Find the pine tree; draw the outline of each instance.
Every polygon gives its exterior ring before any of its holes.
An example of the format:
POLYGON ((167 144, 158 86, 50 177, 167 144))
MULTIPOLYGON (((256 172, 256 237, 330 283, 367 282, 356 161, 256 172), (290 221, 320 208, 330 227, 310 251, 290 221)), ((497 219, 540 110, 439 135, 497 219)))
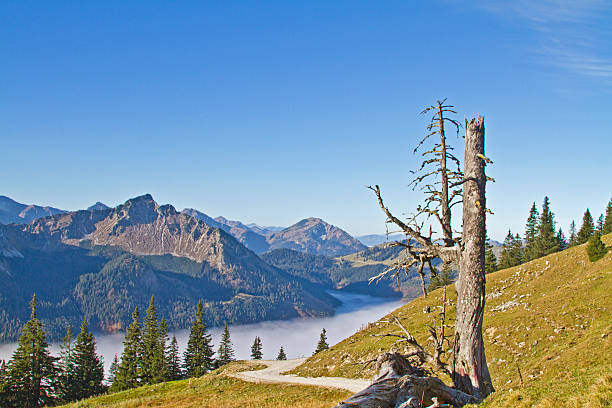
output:
POLYGON ((6 388, 7 384, 7 366, 5 360, 0 360, 0 407, 8 407, 10 403, 8 398, 9 396, 6 388))
POLYGON ((108 384, 113 384, 115 381, 119 365, 118 357, 116 353, 109 369, 109 375, 107 381, 108 384))
POLYGON ((234 361, 234 353, 231 340, 230 335, 229 329, 227 323, 225 323, 224 329, 219 347, 217 354, 217 366, 219 367, 229 363, 229 362, 234 361))
POLYGON ((493 247, 487 240, 485 244, 486 249, 485 252, 485 274, 486 274, 497 271, 498 270, 497 259, 493 251, 493 247))
POLYGON ((124 349, 121 357, 121 361, 118 367, 115 380, 111 387, 111 391, 118 391, 133 388, 139 386, 141 381, 141 366, 140 364, 142 356, 142 334, 139 321, 139 312, 137 306, 132 315, 133 320, 128 328, 124 342, 124 349))
POLYGON ((167 366, 168 364, 167 373, 167 377, 169 381, 178 380, 182 378, 181 365, 178 344, 177 340, 175 335, 173 335, 169 348, 167 356, 167 366))
POLYGON ((581 227, 577 235, 576 244, 578 245, 586 243, 592 235, 594 231, 594 224, 593 219, 588 208, 587 209, 584 214, 583 218, 583 222, 581 227))
POLYGON ((603 226, 602 233, 603 235, 607 234, 612 233, 612 199, 611 199, 608 204, 606 208, 604 224, 603 226))
POLYGON ((536 251, 535 247, 537 238, 539 233, 540 222, 540 218, 535 202, 534 202, 530 210, 528 218, 526 223, 525 234, 525 247, 524 251, 525 255, 525 260, 528 261, 536 258, 536 251))
POLYGON ((316 348, 313 354, 313 355, 323 351, 329 349, 329 346, 327 342, 326 330, 323 327, 321 334, 320 333, 320 338, 316 348))
POLYGON ((74 369, 74 373, 75 385, 74 383, 75 394, 73 400, 79 400, 100 394, 106 390, 103 384, 104 376, 104 368, 102 358, 97 355, 95 339, 92 333, 89 330, 85 318, 81 325, 80 333, 77 336, 72 355, 72 361, 74 369))
POLYGON ((601 213, 597 221, 596 226, 596 230, 603 232, 604 220, 604 215, 602 214, 601 213))
POLYGON ((439 274, 431 276, 428 286, 428 293, 438 288, 449 285, 453 282, 452 276, 452 272, 448 263, 444 263, 439 274))
POLYGON ((284 350, 282 346, 281 346, 278 354, 276 360, 287 360, 287 357, 284 350))
POLYGON ((503 248, 498 265, 498 269, 503 269, 512 267, 518 265, 522 263, 523 255, 522 244, 519 235, 514 236, 510 230, 509 230, 503 244, 503 248))
POLYGON ((184 354, 184 363, 185 375, 188 377, 198 377, 203 375, 214 367, 213 353, 211 336, 207 334, 206 327, 203 320, 203 307, 200 299, 197 306, 196 317, 192 325, 191 332, 188 341, 187 348, 184 354))
POLYGON ((1 400, 3 400, 3 408, 17 407, 30 408, 53 404, 54 398, 54 391, 58 386, 56 378, 57 372, 55 365, 56 359, 50 355, 46 338, 46 334, 36 314, 37 300, 34 294, 31 303, 31 314, 30 319, 23 328, 18 342, 18 346, 11 359, 4 370, 4 382, 1 400))
POLYGON ((588 242, 586 249, 590 262, 595 262, 604 257, 608 251, 608 249, 602 241, 601 238, 601 233, 597 229, 591 237, 588 242))
POLYGON ((160 382, 167 381, 170 375, 169 370, 169 366, 168 361, 169 357, 168 340, 168 333, 167 324, 165 318, 162 318, 159 327, 159 338, 158 347, 157 351, 155 355, 154 366, 158 371, 154 379, 154 383, 160 382))
POLYGON ((570 234, 569 238, 568 247, 571 247, 576 245, 577 243, 577 239, 575 221, 574 223, 573 219, 570 225, 570 234))
POLYGON ((141 382, 144 384, 153 384, 155 379, 159 373, 158 356, 160 337, 154 296, 152 296, 144 319, 142 331, 142 355, 140 360, 141 368, 141 382))
POLYGON ((56 391, 59 400, 66 403, 75 400, 76 393, 75 388, 75 382, 76 384, 73 357, 73 345, 72 343, 73 337, 69 326, 60 346, 60 355, 58 365, 58 387, 56 391))
POLYGON ((534 257, 526 260, 535 259, 559 251, 559 242, 555 230, 554 214, 550 210, 550 205, 549 198, 545 197, 542 207, 542 211, 540 217, 538 232, 537 236, 534 242, 534 247, 531 256, 534 257))
POLYGON ((563 232, 561 228, 560 228, 557 234, 556 238, 558 243, 559 249, 560 250, 564 250, 568 247, 568 243, 563 232))
POLYGON ((255 336, 254 342, 251 348, 251 358, 255 360, 261 360, 263 356, 262 351, 262 344, 261 340, 259 336, 255 336))

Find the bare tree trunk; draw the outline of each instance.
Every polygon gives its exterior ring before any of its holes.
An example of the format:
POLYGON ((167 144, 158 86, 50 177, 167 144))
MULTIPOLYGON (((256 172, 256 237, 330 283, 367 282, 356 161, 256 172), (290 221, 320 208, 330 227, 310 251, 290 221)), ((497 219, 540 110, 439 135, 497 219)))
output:
POLYGON ((444 119, 442 102, 438 100, 439 130, 441 143, 440 146, 441 151, 440 162, 440 166, 442 182, 441 187, 441 196, 442 226, 445 246, 450 247, 454 245, 455 243, 452 237, 451 219, 451 215, 449 197, 449 183, 447 171, 447 148, 446 137, 444 127, 444 119))
POLYGON ((485 243, 485 210, 486 206, 485 193, 486 178, 485 171, 484 140, 484 117, 479 116, 477 121, 473 119, 465 123, 465 141, 464 170, 465 183, 463 189, 463 223, 462 246, 459 276, 456 283, 457 299, 453 371, 453 381, 456 388, 479 399, 483 399, 494 390, 486 361, 482 332, 482 326, 485 301, 485 275, 484 271, 485 243))

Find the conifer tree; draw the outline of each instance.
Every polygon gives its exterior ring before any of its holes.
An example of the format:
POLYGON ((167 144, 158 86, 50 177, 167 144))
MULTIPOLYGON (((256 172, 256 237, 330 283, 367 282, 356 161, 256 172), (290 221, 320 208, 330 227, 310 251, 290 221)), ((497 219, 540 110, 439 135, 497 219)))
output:
POLYGON ((602 214, 601 213, 597 221, 596 226, 596 230, 600 231, 600 233, 603 232, 604 220, 604 215, 602 214))
POLYGON ((522 244, 519 235, 514 236, 510 230, 509 230, 503 244, 503 248, 498 265, 499 269, 503 269, 511 267, 518 265, 522 263, 523 255, 522 244))
POLYGON ((281 346, 278 354, 276 360, 287 360, 287 357, 285 352, 282 346, 281 346))
POLYGON ((154 296, 152 296, 144 319, 142 331, 142 355, 140 360, 141 368, 141 382, 144 384, 151 384, 155 382, 154 379, 159 373, 158 357, 160 338, 160 334, 159 330, 154 296))
POLYGON ((32 408, 47 405, 52 405, 55 398, 54 391, 58 386, 56 378, 57 372, 55 365, 56 359, 50 355, 46 338, 46 334, 36 314, 37 300, 34 294, 31 303, 31 314, 30 319, 23 328, 18 342, 18 346, 11 359, 4 370, 4 383, 0 399, 3 403, 3 408, 19 407, 32 408))
POLYGON ((58 398, 61 402, 70 402, 74 400, 76 395, 75 386, 76 380, 73 359, 73 346, 72 342, 73 338, 70 327, 68 326, 66 334, 63 338, 60 347, 60 355, 57 368, 58 368, 58 387, 56 391, 58 398))
POLYGON ((261 360, 263 356, 262 351, 262 344, 261 340, 259 336, 255 336, 254 342, 251 348, 251 358, 255 360, 261 360))
POLYGON ((431 276, 427 290, 430 292, 438 288, 449 285, 453 283, 452 272, 449 264, 444 263, 441 270, 437 275, 431 276))
POLYGON ((169 376, 169 368, 168 360, 169 356, 168 341, 168 333, 167 324, 165 318, 162 318, 159 327, 159 339, 157 352, 155 353, 154 366, 157 371, 154 377, 154 383, 162 382, 168 380, 169 376))
POLYGON ((601 234, 599 230, 596 230, 591 237, 588 242, 586 249, 590 262, 595 262, 599 260, 605 256, 608 251, 608 249, 602 241, 601 238, 601 234))
POLYGON ((167 356, 167 378, 171 381, 178 380, 182 378, 181 365, 178 344, 177 340, 175 335, 173 335, 169 348, 167 356))
POLYGON ((320 333, 320 338, 317 344, 317 346, 313 354, 313 355, 325 350, 329 349, 329 346, 327 342, 326 330, 323 327, 321 334, 320 333))
POLYGON ((111 391, 121 391, 139 386, 141 381, 141 366, 140 364, 142 356, 142 334, 139 321, 139 312, 137 306, 132 315, 133 320, 128 328, 124 342, 124 349, 121 357, 121 361, 118 367, 115 379, 111 387, 111 391))
POLYGON ((608 203, 606 209, 604 223, 603 227, 602 232, 603 235, 607 234, 612 233, 612 198, 608 203))
POLYGON ((492 273, 490 272, 495 272, 498 268, 497 262, 497 258, 494 253, 493 251, 493 247, 487 240, 485 244, 485 274, 492 273))
POLYGON ((219 367, 229 363, 229 362, 234 361, 234 353, 230 336, 229 328, 226 322, 224 328, 219 347, 217 354, 217 366, 219 367))
POLYGON ((577 234, 576 244, 578 245, 586 243, 592 235, 594 231, 594 224, 593 219, 588 208, 587 209, 584 214, 583 219, 582 225, 580 229, 577 234))
POLYGON ((525 255, 525 262, 536 258, 536 250, 535 248, 537 236, 538 238, 540 223, 540 218, 535 202, 534 202, 530 210, 528 218, 526 223, 525 234, 525 247, 524 251, 525 255))
POLYGON ((72 355, 72 364, 74 368, 74 387, 75 393, 72 400, 79 400, 100 394, 106 390, 103 384, 104 376, 104 368, 102 358, 97 355, 95 339, 92 333, 89 330, 85 318, 81 325, 80 332, 77 337, 72 355))
POLYGON ((203 319, 203 310, 202 301, 200 300, 197 305, 196 317, 193 323, 188 341, 187 348, 184 354, 184 362, 185 375, 188 377, 198 377, 203 375, 214 367, 213 353, 211 336, 207 332, 203 319))
POLYGON ((555 230, 554 214, 550 210, 550 205, 549 198, 545 197, 542 207, 542 211, 540 217, 538 232, 537 236, 534 242, 534 249, 532 255, 534 257, 526 260, 535 259, 559 251, 559 242, 555 230))
POLYGON ((574 223, 573 219, 570 225, 570 228, 569 233, 570 231, 568 246, 569 247, 575 246, 577 242, 577 238, 575 222, 574 223))
POLYGON ((109 369, 109 375, 107 381, 108 384, 112 384, 115 382, 117 371, 118 371, 119 363, 117 354, 115 354, 113 360, 109 369))
POLYGON ((560 228, 558 232, 556 237, 558 244, 559 250, 563 250, 567 248, 568 247, 568 243, 563 232, 561 228, 560 228))

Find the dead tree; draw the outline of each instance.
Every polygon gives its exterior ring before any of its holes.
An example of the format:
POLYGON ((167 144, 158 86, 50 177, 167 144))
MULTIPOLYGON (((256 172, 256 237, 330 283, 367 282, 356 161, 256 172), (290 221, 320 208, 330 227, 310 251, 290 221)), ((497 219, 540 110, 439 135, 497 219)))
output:
MULTIPOLYGON (((422 111, 422 114, 434 113, 427 128, 428 134, 420 140, 413 153, 418 152, 433 135, 439 137, 428 150, 422 153, 424 159, 417 171, 411 172, 416 175, 409 185, 414 189, 418 188, 424 191, 426 195, 423 205, 418 206, 414 215, 404 222, 393 216, 383 203, 379 186, 369 187, 376 194, 381 207, 388 217, 387 222, 394 224, 409 237, 407 242, 393 242, 390 246, 401 246, 405 248, 405 257, 378 275, 370 279, 370 283, 379 280, 393 272, 397 275, 402 269, 407 273, 413 266, 418 264, 417 271, 421 279, 423 295, 427 296, 424 267, 427 265, 431 274, 436 276, 437 272, 432 261, 436 258, 440 258, 440 247, 453 248, 457 242, 453 237, 451 218, 452 207, 461 202, 461 182, 463 178, 459 159, 452 153, 453 147, 448 144, 446 133, 446 124, 454 125, 458 135, 459 123, 446 115, 456 114, 452 105, 445 105, 446 100, 442 100, 422 111), (432 218, 440 225, 442 232, 442 239, 433 239, 431 227, 428 237, 422 233, 424 221, 432 218), (449 166, 449 161, 455 164, 457 170, 452 170, 449 166)), ((443 261, 447 263, 456 262, 456 258, 450 251, 448 257, 443 257, 443 261)))
MULTIPOLYGON (((424 113, 432 110, 436 112, 428 128, 431 132, 418 144, 417 149, 432 135, 438 134, 441 141, 423 155, 434 155, 421 163, 421 170, 432 163, 437 167, 414 179, 417 184, 425 182, 426 201, 424 205, 418 207, 415 216, 405 222, 393 215, 384 203, 379 186, 369 187, 376 194, 379 205, 388 218, 387 222, 395 224, 407 235, 408 240, 391 244, 406 248, 407 256, 393 267, 407 270, 417 264, 424 288, 424 276, 423 267, 426 262, 434 274, 432 262, 436 257, 447 263, 453 263, 459 266, 459 277, 456 283, 457 295, 457 313, 453 346, 453 358, 450 369, 450 375, 455 385, 452 389, 471 396, 476 400, 481 400, 494 391, 487 366, 482 335, 482 326, 485 298, 484 257, 485 245, 485 221, 486 207, 485 186, 488 179, 485 174, 485 165, 491 161, 484 155, 484 116, 465 122, 465 135, 464 174, 459 167, 459 160, 449 152, 444 129, 445 113, 454 113, 451 106, 439 101, 437 105, 426 109, 424 113), (452 201, 462 196, 463 208, 462 236, 454 238, 450 221, 452 204, 460 201, 452 201), (431 226, 428 235, 422 234, 423 224, 418 221, 419 216, 433 217, 441 225, 443 238, 434 240, 431 226), (458 165, 457 171, 448 170, 447 163, 449 158, 458 165), (433 182, 426 182, 427 178, 436 175, 440 177, 433 182)), ((389 269, 370 280, 378 280, 393 270, 389 269)), ((458 129, 458 123, 449 119, 458 129)))
POLYGON ((479 117, 466 122, 465 155, 465 176, 463 188, 463 227, 459 277, 456 282, 457 298, 457 306, 455 326, 453 381, 457 388, 480 399, 494 391, 486 361, 482 332, 482 328, 485 300, 485 275, 484 268, 485 248, 486 184, 485 165, 488 160, 484 154, 484 117, 479 117))

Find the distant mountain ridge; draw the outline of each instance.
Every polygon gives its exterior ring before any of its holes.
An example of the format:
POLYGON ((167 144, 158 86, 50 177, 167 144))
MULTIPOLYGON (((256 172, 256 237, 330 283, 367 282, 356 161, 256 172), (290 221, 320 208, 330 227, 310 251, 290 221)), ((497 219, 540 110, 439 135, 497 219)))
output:
POLYGON ((145 307, 152 293, 156 296, 161 314, 166 317, 170 328, 185 328, 193 318, 193 308, 199 298, 205 301, 205 318, 209 324, 257 321, 332 314, 337 301, 325 292, 326 288, 289 274, 266 263, 222 229, 213 227, 187 214, 178 212, 171 205, 158 205, 149 194, 125 201, 115 208, 69 212, 38 219, 27 225, 0 225, 0 340, 13 340, 27 315, 27 303, 33 292, 39 295, 41 316, 55 338, 61 335, 69 324, 75 329, 84 316, 95 330, 113 332, 124 328, 134 307, 145 307))
POLYGON ((0 195, 0 223, 5 224, 9 224, 13 223, 20 224, 28 223, 38 218, 63 213, 66 211, 54 207, 34 205, 28 205, 20 203, 6 196, 0 195))

